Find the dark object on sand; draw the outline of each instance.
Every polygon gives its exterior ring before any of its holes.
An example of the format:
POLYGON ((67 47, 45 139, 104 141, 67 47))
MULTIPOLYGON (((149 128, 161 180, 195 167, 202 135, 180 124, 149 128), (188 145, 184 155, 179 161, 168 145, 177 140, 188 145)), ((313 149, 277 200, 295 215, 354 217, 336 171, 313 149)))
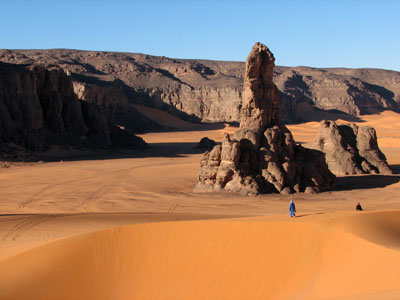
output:
POLYGON ((197 148, 201 149, 210 150, 216 145, 216 142, 214 140, 210 139, 207 137, 203 137, 200 141, 197 147, 197 148))

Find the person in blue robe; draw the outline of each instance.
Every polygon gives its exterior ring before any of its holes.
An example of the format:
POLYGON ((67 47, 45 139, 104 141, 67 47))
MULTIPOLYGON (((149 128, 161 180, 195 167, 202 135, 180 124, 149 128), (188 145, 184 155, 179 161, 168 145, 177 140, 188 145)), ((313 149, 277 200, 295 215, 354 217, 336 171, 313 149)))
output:
POLYGON ((295 217, 296 209, 295 205, 292 199, 290 202, 289 208, 290 216, 291 217, 295 217))

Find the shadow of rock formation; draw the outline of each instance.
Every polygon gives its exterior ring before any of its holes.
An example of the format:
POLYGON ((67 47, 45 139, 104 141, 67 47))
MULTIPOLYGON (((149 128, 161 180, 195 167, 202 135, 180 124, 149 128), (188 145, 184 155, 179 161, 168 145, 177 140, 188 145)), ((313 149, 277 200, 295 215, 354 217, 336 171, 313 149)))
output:
POLYGON ((342 191, 362 189, 366 189, 383 188, 387 186, 395 184, 400 182, 400 176, 378 175, 360 175, 358 176, 350 176, 338 177, 336 181, 335 188, 336 191, 342 191))

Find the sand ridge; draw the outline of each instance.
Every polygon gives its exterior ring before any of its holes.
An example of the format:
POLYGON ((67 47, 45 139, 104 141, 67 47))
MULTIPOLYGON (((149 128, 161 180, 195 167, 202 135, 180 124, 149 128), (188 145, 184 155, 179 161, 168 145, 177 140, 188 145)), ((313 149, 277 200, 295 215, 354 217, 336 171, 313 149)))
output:
POLYGON ((316 214, 290 219, 286 216, 264 217, 218 220, 150 223, 108 229, 78 236, 47 244, 4 261, 0 263, 1 299, 111 299, 242 299, 334 299, 384 294, 389 291, 393 295, 400 296, 398 281, 400 274, 400 251, 391 247, 395 240, 399 246, 398 236, 388 235, 377 243, 372 241, 376 224, 391 222, 397 225, 389 229, 400 233, 400 211, 388 212, 357 213, 347 212, 316 214), (364 223, 363 234, 357 234, 356 223, 361 218, 364 223), (19 289, 22 283, 26 289, 19 289), (35 288, 40 283, 41 289, 35 288))

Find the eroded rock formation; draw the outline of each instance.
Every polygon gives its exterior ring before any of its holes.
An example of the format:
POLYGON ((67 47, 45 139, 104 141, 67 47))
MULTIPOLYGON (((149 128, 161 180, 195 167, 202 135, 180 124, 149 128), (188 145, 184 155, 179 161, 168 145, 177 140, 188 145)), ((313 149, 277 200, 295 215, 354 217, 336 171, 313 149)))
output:
MULTIPOLYGON (((155 107, 174 114, 179 117, 188 120, 219 122, 240 122, 240 109, 243 98, 243 76, 246 65, 242 62, 176 59, 143 54, 55 49, 51 50, 0 50, 0 61, 16 64, 38 65, 47 69, 55 66, 70 72, 79 99, 86 101, 90 100, 101 103, 122 105, 124 107, 112 115, 117 117, 128 110, 135 115, 135 119, 139 117, 126 102, 155 107)), ((337 113, 342 113, 339 118, 353 120, 355 115, 374 113, 387 109, 400 111, 400 72, 375 69, 347 69, 339 68, 325 69, 306 67, 287 67, 277 66, 274 70, 274 81, 280 91, 280 114, 283 122, 295 122, 303 120, 322 120, 315 110, 324 110, 334 112, 333 118, 337 117, 337 113)), ((157 129, 156 125, 148 120, 134 123, 130 118, 122 117, 117 119, 118 124, 137 132, 157 129)))
POLYGON ((314 144, 315 148, 325 153, 328 166, 331 171, 337 175, 342 175, 370 173, 393 174, 386 161, 386 156, 379 150, 375 128, 364 126, 358 126, 353 123, 338 125, 333 121, 325 121, 321 121, 319 131, 315 139, 314 144))
POLYGON ((244 79, 243 104, 240 113, 240 127, 232 139, 227 133, 221 145, 217 145, 209 152, 205 153, 200 163, 199 180, 195 190, 201 191, 225 189, 231 191, 240 192, 251 195, 276 192, 282 193, 303 192, 311 193, 329 190, 332 186, 335 177, 328 169, 322 152, 304 148, 295 144, 291 133, 280 120, 279 109, 279 92, 273 81, 274 56, 264 44, 256 43, 253 47, 246 61, 246 69, 244 79))
POLYGON ((12 158, 17 149, 24 151, 41 152, 47 150, 53 145, 68 145, 83 149, 104 149, 112 147, 142 147, 146 145, 143 140, 119 128, 110 122, 103 106, 79 100, 74 92, 72 79, 61 69, 48 70, 38 66, 25 67, 18 65, 0 63, 0 155, 12 158))

